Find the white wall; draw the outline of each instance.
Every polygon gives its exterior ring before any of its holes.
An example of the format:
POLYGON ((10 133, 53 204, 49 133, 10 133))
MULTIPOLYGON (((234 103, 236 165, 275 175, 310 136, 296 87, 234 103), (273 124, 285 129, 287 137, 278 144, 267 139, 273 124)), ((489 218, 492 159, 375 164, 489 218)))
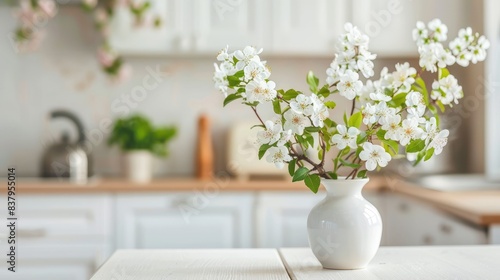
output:
MULTIPOLYGON (((228 126, 235 121, 255 119, 251 110, 235 103, 222 110, 222 96, 213 88, 212 77, 214 57, 190 58, 159 57, 143 58, 126 58, 134 68, 133 78, 120 86, 112 85, 99 70, 95 55, 99 37, 94 31, 88 15, 75 6, 61 9, 59 15, 49 24, 44 42, 38 52, 26 54, 16 54, 9 40, 0 40, 0 168, 0 175, 5 174, 7 165, 17 166, 19 174, 26 176, 36 176, 39 171, 39 163, 45 144, 58 137, 63 129, 68 129, 74 135, 74 129, 63 120, 49 122, 48 112, 57 108, 69 109, 80 117, 88 131, 99 129, 101 121, 115 118, 111 104, 125 95, 130 95, 133 88, 142 84, 142 80, 148 73, 146 67, 154 69, 158 67, 169 74, 154 90, 149 91, 146 99, 138 104, 134 110, 146 114, 157 124, 177 124, 180 134, 171 144, 171 156, 167 159, 158 160, 157 174, 191 175, 194 171, 194 155, 196 139, 196 122, 199 114, 206 113, 212 117, 214 140, 217 158, 217 170, 223 169, 225 136, 228 126)), ((273 58, 268 60, 273 70, 272 78, 283 88, 295 87, 306 91, 305 75, 310 68, 323 79, 331 58, 319 59, 299 59, 273 58)), ((93 154, 97 174, 116 174, 119 170, 119 152, 106 146, 105 141, 100 141, 93 154)), ((15 26, 15 22, 11 15, 12 10, 2 7, 0 11, 0 33, 5 39, 15 26)))

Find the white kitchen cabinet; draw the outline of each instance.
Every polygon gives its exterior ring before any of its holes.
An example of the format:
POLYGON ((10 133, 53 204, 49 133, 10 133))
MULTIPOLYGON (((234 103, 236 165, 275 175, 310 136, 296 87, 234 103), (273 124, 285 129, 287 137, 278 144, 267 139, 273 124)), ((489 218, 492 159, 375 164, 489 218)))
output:
MULTIPOLYGON (((111 254, 113 250, 112 245, 113 224, 111 223, 112 199, 110 195, 101 194, 97 195, 80 195, 76 196, 60 195, 17 195, 16 215, 18 219, 16 225, 17 273, 8 272, 6 262, 2 261, 0 265, 0 279, 53 280, 57 279, 66 280, 72 280, 89 279, 92 274, 111 254)), ((8 237, 7 227, 3 225, 0 229, 0 244, 7 246, 6 238, 8 237)), ((0 200, 5 202, 5 195, 0 200)), ((6 218, 3 211, 2 220, 6 218)))
POLYGON ((199 0, 194 0, 193 5, 193 11, 194 15, 193 22, 194 27, 192 31, 194 49, 195 53, 204 53, 214 55, 228 44, 231 49, 241 49, 248 45, 267 48, 266 42, 270 40, 270 35, 268 31, 271 27, 269 25, 269 1, 261 0, 217 0, 213 1, 199 0))
POLYGON ((136 26, 130 12, 123 7, 118 7, 110 25, 109 40, 110 45, 117 51, 122 54, 129 55, 148 55, 174 53, 183 53, 191 50, 192 38, 190 35, 192 18, 191 20, 192 12, 191 1, 187 0, 151 0, 151 15, 160 17, 162 21, 162 25, 156 28, 136 26))
MULTIPOLYGON (((315 194, 310 192, 298 191, 296 192, 262 192, 258 194, 256 209, 256 246, 268 248, 295 247, 305 247, 309 246, 307 229, 307 218, 312 208, 325 197, 326 193, 322 192, 315 194)), ((384 220, 384 207, 380 195, 376 193, 364 192, 363 196, 378 208, 384 220)))
POLYGON ((272 2, 272 27, 272 52, 277 55, 325 55, 333 57, 337 39, 343 30, 343 26, 345 22, 349 21, 347 0, 277 0, 272 2))
POLYGON ((386 194, 387 208, 387 221, 384 225, 387 230, 387 243, 392 246, 407 245, 467 245, 488 244, 487 229, 482 227, 469 224, 449 215, 435 208, 431 205, 405 196, 394 194, 386 194))
POLYGON ((252 223, 252 214, 254 199, 253 193, 219 193, 211 195, 204 192, 192 191, 194 192, 148 194, 118 195, 116 205, 116 236, 117 248, 206 248, 210 247, 217 248, 252 247, 251 241, 253 228, 252 223))
POLYGON ((427 22, 435 18, 439 18, 449 27, 448 38, 453 38, 457 36, 459 29, 470 25, 470 11, 471 5, 476 5, 474 1, 462 0, 442 0, 438 1, 430 0, 421 0, 417 1, 409 0, 352 0, 352 22, 360 28, 360 30, 370 36, 370 50, 375 53, 382 56, 398 57, 405 56, 417 56, 418 54, 416 45, 412 37, 412 31, 415 27, 417 21, 427 22))

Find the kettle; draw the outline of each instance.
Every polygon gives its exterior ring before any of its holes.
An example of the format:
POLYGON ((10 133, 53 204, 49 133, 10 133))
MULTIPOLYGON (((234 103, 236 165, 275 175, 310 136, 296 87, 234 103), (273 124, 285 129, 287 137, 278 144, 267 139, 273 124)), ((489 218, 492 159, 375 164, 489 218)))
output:
POLYGON ((86 183, 87 179, 91 174, 90 155, 85 151, 83 147, 85 139, 85 135, 83 126, 79 119, 73 114, 67 111, 62 110, 58 110, 51 112, 51 118, 65 118, 73 122, 77 129, 78 133, 78 138, 76 142, 71 143, 67 132, 64 131, 59 142, 53 144, 46 149, 42 159, 42 177, 48 177, 69 178, 71 182, 80 183, 86 183))

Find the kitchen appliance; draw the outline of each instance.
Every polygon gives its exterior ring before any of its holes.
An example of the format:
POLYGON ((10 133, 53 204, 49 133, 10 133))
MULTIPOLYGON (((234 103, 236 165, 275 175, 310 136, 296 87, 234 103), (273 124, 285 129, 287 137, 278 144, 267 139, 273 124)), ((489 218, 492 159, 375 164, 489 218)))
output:
POLYGON ((80 120, 73 114, 67 111, 61 110, 58 110, 51 112, 51 119, 64 118, 72 122, 76 127, 78 134, 78 138, 76 142, 71 142, 67 132, 63 132, 60 141, 51 145, 44 153, 42 161, 42 177, 49 177, 68 178, 72 181, 78 183, 85 183, 91 174, 90 155, 85 151, 84 147, 85 135, 83 126, 80 120))

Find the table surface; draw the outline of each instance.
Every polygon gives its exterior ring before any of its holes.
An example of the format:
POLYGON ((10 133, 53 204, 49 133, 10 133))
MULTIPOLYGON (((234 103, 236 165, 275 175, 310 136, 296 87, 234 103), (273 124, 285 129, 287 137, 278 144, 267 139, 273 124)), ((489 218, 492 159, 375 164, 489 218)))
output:
POLYGON ((258 249, 210 249, 142 250, 119 250, 98 270, 91 280, 107 280, 112 279, 127 280, 202 279, 206 280, 217 279, 298 279, 327 280, 340 279, 344 280, 355 279, 438 279, 442 280, 451 279, 479 279, 484 280, 493 279, 500 280, 500 246, 485 245, 481 246, 445 246, 423 247, 381 247, 376 256, 367 268, 359 270, 324 270, 308 248, 258 249))

